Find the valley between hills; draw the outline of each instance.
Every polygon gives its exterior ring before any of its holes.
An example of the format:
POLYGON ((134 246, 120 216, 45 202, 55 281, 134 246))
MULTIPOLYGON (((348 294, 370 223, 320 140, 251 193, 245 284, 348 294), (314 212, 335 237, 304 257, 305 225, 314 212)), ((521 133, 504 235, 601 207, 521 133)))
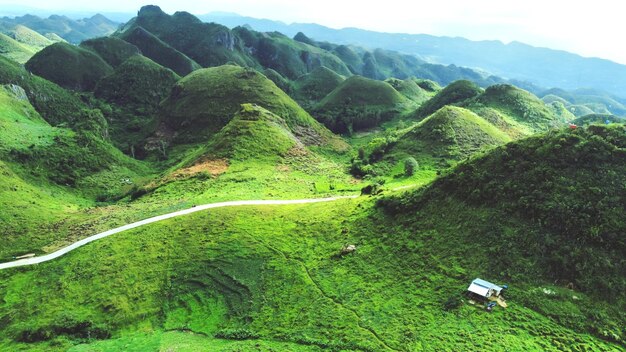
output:
POLYGON ((623 351, 626 347, 626 100, 599 90, 543 89, 469 68, 428 63, 415 56, 388 50, 318 41, 299 31, 295 36, 204 22, 188 12, 166 13, 156 6, 143 6, 134 18, 120 26, 101 16, 74 22, 56 15, 44 20, 26 16, 0 22, 0 270, 0 350, 5 351, 523 351, 623 351), (506 306, 487 311, 485 302, 465 292, 476 277, 504 286, 506 306))

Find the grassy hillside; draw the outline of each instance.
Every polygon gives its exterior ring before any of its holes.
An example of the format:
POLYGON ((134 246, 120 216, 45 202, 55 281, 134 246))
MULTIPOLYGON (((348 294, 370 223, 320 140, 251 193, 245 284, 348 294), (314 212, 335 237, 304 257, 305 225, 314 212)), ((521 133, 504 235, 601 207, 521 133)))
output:
POLYGON ((0 32, 0 55, 4 57, 19 63, 23 64, 29 60, 36 52, 34 48, 24 45, 18 42, 14 39, 0 32))
POLYGON ((437 93, 433 98, 422 104, 415 114, 416 118, 424 118, 430 115, 446 105, 452 105, 459 104, 469 99, 476 97, 484 91, 475 84, 469 81, 462 80, 451 83, 442 90, 437 93))
POLYGON ((225 157, 232 160, 259 159, 272 159, 285 155, 300 142, 292 133, 283 119, 267 110, 261 107, 250 104, 243 104, 241 108, 224 128, 212 139, 207 148, 211 154, 217 157, 225 157))
POLYGON ((262 107, 283 118, 293 133, 298 136, 303 138, 303 142, 309 145, 324 145, 328 143, 342 145, 344 149, 346 145, 337 140, 329 131, 319 124, 271 81, 257 71, 237 66, 225 65, 218 67, 199 70, 182 79, 176 84, 168 98, 163 102, 160 116, 165 124, 177 132, 178 143, 186 143, 204 141, 227 124, 243 103, 253 103, 262 107))
POLYGON ((556 127, 564 123, 573 116, 569 114, 558 115, 552 110, 541 100, 531 93, 511 85, 503 84, 489 86, 475 101, 468 104, 472 109, 480 110, 483 107, 488 107, 500 111, 515 121, 526 126, 534 131, 542 131, 552 127, 556 127))
POLYGON ((323 66, 341 75, 349 75, 350 71, 340 59, 324 50, 314 46, 291 39, 277 32, 271 33, 264 33, 252 31, 242 27, 238 27, 234 31, 243 41, 246 47, 256 48, 253 52, 253 57, 264 67, 273 69, 290 79, 294 80, 303 75, 323 66))
POLYGON ((3 84, 15 85, 23 88, 30 102, 46 121, 53 125, 58 125, 64 123, 73 126, 82 120, 83 112, 87 107, 82 101, 72 94, 66 91, 57 85, 40 77, 32 75, 17 63, 0 56, 0 83, 3 84))
POLYGON ((199 64, 161 40, 141 27, 135 27, 117 34, 124 40, 134 45, 141 50, 142 54, 163 66, 168 68, 180 75, 184 76, 197 69, 202 68, 199 64))
POLYGON ((433 95, 429 91, 422 88, 418 83, 416 79, 412 78, 401 80, 394 78, 390 78, 386 80, 384 80, 400 93, 417 104, 421 104, 430 99, 433 95))
POLYGON ((140 55, 136 55, 124 61, 112 74, 105 77, 98 83, 94 94, 98 97, 121 106, 132 107, 143 110, 146 113, 153 113, 162 99, 166 98, 174 84, 180 77, 171 70, 164 67, 145 57, 140 55))
POLYGON ((573 131, 563 130, 509 144, 482 157, 462 164, 421 192, 414 192, 403 197, 383 202, 384 209, 396 215, 397 221, 411 225, 409 230, 419 240, 430 231, 432 239, 443 236, 430 245, 444 244, 449 257, 457 257, 461 266, 473 268, 469 275, 485 276, 519 287, 517 293, 511 297, 563 325, 578 331, 589 331, 605 339, 623 344, 625 332, 619 327, 624 318, 625 269, 622 254, 626 248, 622 234, 626 229, 622 215, 624 207, 623 187, 626 168, 626 143, 624 126, 593 126, 573 131), (579 292, 588 295, 579 298, 579 292))
POLYGON ((83 41, 80 45, 80 47, 91 50, 97 54, 111 66, 115 68, 131 57, 140 54, 139 48, 123 40, 116 37, 102 37, 83 41))
POLYGON ((575 119, 570 122, 574 124, 582 126, 593 124, 626 123, 626 118, 616 116, 608 114, 588 114, 575 119))
POLYGON ((446 167, 452 162, 464 159, 480 151, 504 144, 512 139, 484 119, 468 110, 458 107, 446 106, 427 118, 399 139, 396 145, 391 149, 390 154, 400 153, 394 157, 403 160, 402 155, 414 157, 424 168, 439 168, 446 167))
POLYGON ((36 50, 36 51, 40 50, 53 43, 53 41, 40 34, 33 30, 25 26, 21 25, 17 25, 7 32, 7 35, 16 40, 16 41, 36 50))
POLYGON ((159 7, 150 5, 141 8, 137 17, 125 25, 124 32, 129 28, 139 26, 153 34, 161 40, 189 57, 204 67, 221 65, 231 62, 248 66, 254 66, 254 62, 246 52, 243 47, 241 40, 234 35, 228 28, 214 23, 203 23, 194 16, 186 12, 177 12, 170 16, 164 12, 159 7))
POLYGON ((294 92, 295 98, 303 107, 312 107, 342 83, 345 79, 345 77, 326 67, 321 66, 315 69, 311 72, 300 77, 294 82, 294 92))
POLYGON ((378 126, 382 122, 399 115, 412 107, 413 103, 398 92, 388 83, 369 79, 359 76, 352 76, 344 81, 324 98, 314 109, 313 113, 317 119, 333 131, 339 133, 350 133, 354 131, 378 126))
POLYGON ((69 89, 81 91, 92 91, 99 79, 113 72, 112 67, 108 64, 99 56, 88 50, 65 43, 57 43, 47 47, 39 52, 28 61, 25 66, 27 70, 35 74, 69 89))

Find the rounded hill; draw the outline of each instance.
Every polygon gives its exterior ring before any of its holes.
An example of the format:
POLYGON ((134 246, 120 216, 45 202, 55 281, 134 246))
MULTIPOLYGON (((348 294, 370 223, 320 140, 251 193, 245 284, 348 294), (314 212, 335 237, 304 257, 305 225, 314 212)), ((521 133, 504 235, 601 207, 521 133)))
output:
POLYGON ((351 133, 352 131, 374 127, 384 121, 395 117, 414 104, 397 91, 389 83, 370 79, 360 76, 352 76, 344 81, 324 98, 314 109, 314 115, 333 131, 341 133, 351 133))
POLYGON ((414 156, 418 161, 435 167, 448 166, 450 162, 458 161, 482 150, 507 143, 512 139, 481 117, 466 109, 452 106, 445 106, 427 118, 399 139, 397 143, 391 150, 390 155, 397 154, 401 156, 414 156))
POLYGON ((139 55, 140 53, 139 49, 135 46, 119 38, 113 37, 102 37, 83 41, 80 45, 80 47, 91 50, 97 54, 109 64, 113 67, 117 67, 129 58, 135 55, 139 55))
POLYGON ((307 144, 324 144, 335 137, 315 120, 294 101, 281 90, 270 80, 260 73, 254 70, 231 65, 226 65, 217 67, 198 70, 178 81, 167 98, 161 103, 160 115, 163 123, 178 134, 177 141, 186 143, 206 140, 225 126, 244 103, 251 103, 262 107, 281 117, 286 123, 294 134, 303 138, 303 142, 307 144))
POLYGON ((25 67, 33 73, 69 89, 83 91, 92 91, 99 79, 113 72, 113 68, 97 55, 88 50, 65 43, 56 43, 43 49, 36 54, 26 63, 25 67))
POLYGON ((174 84, 180 77, 171 70, 164 67, 145 57, 140 55, 136 55, 128 59, 115 69, 114 73, 100 80, 95 91, 96 96, 119 105, 131 105, 154 111, 158 106, 161 100, 165 98, 174 84))
POLYGON ((283 156, 296 145, 301 144, 297 138, 293 135, 285 122, 282 118, 259 106, 251 104, 242 104, 241 108, 226 126, 216 134, 209 144, 208 149, 212 155, 236 160, 255 159, 270 159, 283 156))
POLYGON ((458 104, 472 98, 479 96, 483 91, 481 88, 472 82, 465 80, 459 80, 450 84, 440 91, 432 98, 424 103, 415 113, 416 117, 421 118, 427 117, 441 108, 448 105, 458 104))
POLYGON ((322 66, 315 69, 311 72, 300 77, 294 83, 296 96, 298 101, 303 103, 310 104, 316 103, 323 99, 327 95, 341 84, 345 79, 345 77, 326 67, 322 66))

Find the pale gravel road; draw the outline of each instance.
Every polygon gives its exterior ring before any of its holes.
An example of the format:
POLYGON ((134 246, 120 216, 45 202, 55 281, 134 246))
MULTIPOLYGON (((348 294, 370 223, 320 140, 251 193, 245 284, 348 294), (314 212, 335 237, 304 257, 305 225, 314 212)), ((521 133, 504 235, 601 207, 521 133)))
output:
POLYGON ((210 204, 200 205, 187 209, 166 214, 150 218, 109 230, 86 238, 76 242, 55 252, 41 256, 13 261, 12 262, 0 263, 0 270, 10 268, 37 264, 55 259, 63 255, 87 244, 112 235, 121 232, 148 224, 209 209, 215 208, 237 206, 272 205, 281 205, 300 204, 315 203, 335 201, 341 199, 348 199, 355 198, 358 196, 345 196, 341 197, 322 198, 312 199, 286 200, 251 200, 223 202, 210 204))

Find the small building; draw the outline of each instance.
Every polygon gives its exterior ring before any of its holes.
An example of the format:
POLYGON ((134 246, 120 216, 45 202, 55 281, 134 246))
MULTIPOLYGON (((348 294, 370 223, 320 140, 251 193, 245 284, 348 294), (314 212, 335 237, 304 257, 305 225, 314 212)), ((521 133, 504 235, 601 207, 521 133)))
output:
POLYGON ((477 296, 483 299, 487 299, 499 297, 501 292, 504 288, 484 280, 476 278, 471 283, 467 290, 472 296, 477 296))

